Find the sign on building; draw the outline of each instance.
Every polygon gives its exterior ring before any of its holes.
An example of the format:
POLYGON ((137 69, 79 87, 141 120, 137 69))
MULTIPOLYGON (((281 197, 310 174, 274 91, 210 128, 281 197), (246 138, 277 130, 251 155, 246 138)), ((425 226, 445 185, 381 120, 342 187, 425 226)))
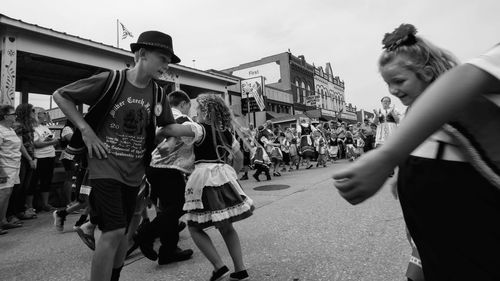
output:
POLYGON ((264 77, 264 83, 266 84, 279 83, 281 76, 280 69, 280 65, 276 62, 268 63, 256 66, 238 70, 233 71, 232 75, 244 78, 251 78, 260 76, 264 77))
MULTIPOLYGON (((241 89, 242 97, 244 97, 251 100, 255 100, 256 104, 257 104, 260 111, 264 111, 266 107, 265 105, 263 76, 247 79, 241 81, 241 89)), ((243 107, 244 109, 244 104, 243 107)))
POLYGON ((318 95, 311 95, 306 97, 305 102, 307 106, 315 106, 319 105, 320 100, 320 96, 318 95))

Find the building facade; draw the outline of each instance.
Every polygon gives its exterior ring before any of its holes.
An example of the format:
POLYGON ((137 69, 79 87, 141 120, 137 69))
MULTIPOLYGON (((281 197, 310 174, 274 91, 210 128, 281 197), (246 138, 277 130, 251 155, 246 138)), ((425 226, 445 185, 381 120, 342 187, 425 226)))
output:
POLYGON ((238 66, 222 70, 222 72, 246 79, 262 76, 264 78, 266 106, 265 113, 257 112, 260 118, 249 120, 255 120, 255 125, 259 125, 268 120, 279 122, 283 120, 289 121, 301 116, 327 121, 339 118, 352 123, 356 121, 356 108, 351 105, 346 105, 345 98, 345 85, 343 80, 333 74, 330 63, 327 63, 325 68, 315 66, 307 62, 303 55, 295 56, 289 52, 278 54, 266 57, 256 61, 241 64, 238 66))
MULTIPOLYGON (((278 54, 266 57, 256 61, 241 64, 235 67, 228 68, 220 71, 225 73, 246 79, 262 76, 264 80, 266 105, 265 112, 249 113, 259 116, 259 118, 250 118, 255 125, 259 125, 268 120, 279 122, 283 120, 289 121, 302 116, 326 121, 339 119, 351 123, 357 122, 356 107, 345 103, 345 82, 338 77, 334 75, 330 63, 326 64, 325 68, 315 66, 307 62, 303 55, 295 56, 289 52, 278 54)), ((243 110, 245 115, 247 110, 243 110)))

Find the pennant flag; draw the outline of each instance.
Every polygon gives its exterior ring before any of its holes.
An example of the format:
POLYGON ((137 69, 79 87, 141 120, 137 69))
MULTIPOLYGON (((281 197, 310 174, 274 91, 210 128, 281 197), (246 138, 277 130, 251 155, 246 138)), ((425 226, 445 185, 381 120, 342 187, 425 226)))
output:
POLYGON ((120 24, 122 28, 122 40, 127 38, 128 37, 134 37, 132 33, 120 22, 120 24))

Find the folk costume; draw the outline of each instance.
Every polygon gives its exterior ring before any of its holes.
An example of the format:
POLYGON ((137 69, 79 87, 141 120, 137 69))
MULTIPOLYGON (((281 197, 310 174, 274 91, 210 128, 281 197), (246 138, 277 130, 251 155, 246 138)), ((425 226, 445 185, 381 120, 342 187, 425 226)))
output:
POLYGON ((267 180, 271 179, 269 172, 269 165, 272 163, 265 148, 268 144, 273 136, 273 134, 262 126, 259 126, 257 134, 257 146, 253 150, 252 157, 252 161, 256 169, 256 173, 253 175, 257 180, 259 175, 263 172, 266 174, 267 180))
POLYGON ((314 145, 312 137, 311 138, 312 130, 311 125, 303 120, 303 121, 298 128, 299 129, 298 131, 300 135, 300 151, 302 155, 303 158, 308 158, 310 159, 314 157, 314 145))
POLYGON ((379 109, 378 118, 379 123, 377 127, 375 143, 375 146, 382 145, 385 141, 393 132, 397 127, 397 122, 399 115, 396 110, 386 109, 379 109))
MULTIPOLYGON (((479 93, 462 112, 458 113, 455 119, 444 126, 416 148, 399 168, 398 183, 398 193, 406 224, 419 252, 426 280, 500 280, 500 256, 499 221, 500 215, 500 152, 498 143, 500 139, 500 93, 479 93)), ((468 62, 500 80, 500 45, 497 46, 484 55, 468 62)))
POLYGON ((254 208, 253 202, 243 191, 238 181, 237 174, 233 167, 226 163, 232 153, 240 149, 239 144, 231 133, 227 130, 220 132, 210 125, 206 124, 191 123, 190 126, 195 134, 194 141, 195 168, 186 184, 185 201, 183 210, 187 212, 186 216, 188 225, 203 228, 211 226, 219 227, 223 226, 227 223, 235 222, 251 216, 254 208), (231 145, 231 152, 226 149, 227 145, 231 145))

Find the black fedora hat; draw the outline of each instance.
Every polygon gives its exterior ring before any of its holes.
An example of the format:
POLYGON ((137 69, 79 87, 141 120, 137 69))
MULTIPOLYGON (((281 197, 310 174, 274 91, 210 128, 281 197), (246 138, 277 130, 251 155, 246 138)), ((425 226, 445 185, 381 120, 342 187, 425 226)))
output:
POLYGON ((134 54, 139 48, 154 49, 163 52, 169 55, 172 59, 171 63, 179 63, 180 59, 174 54, 172 42, 172 38, 167 34, 157 31, 147 31, 140 34, 136 43, 130 43, 131 50, 134 54))

